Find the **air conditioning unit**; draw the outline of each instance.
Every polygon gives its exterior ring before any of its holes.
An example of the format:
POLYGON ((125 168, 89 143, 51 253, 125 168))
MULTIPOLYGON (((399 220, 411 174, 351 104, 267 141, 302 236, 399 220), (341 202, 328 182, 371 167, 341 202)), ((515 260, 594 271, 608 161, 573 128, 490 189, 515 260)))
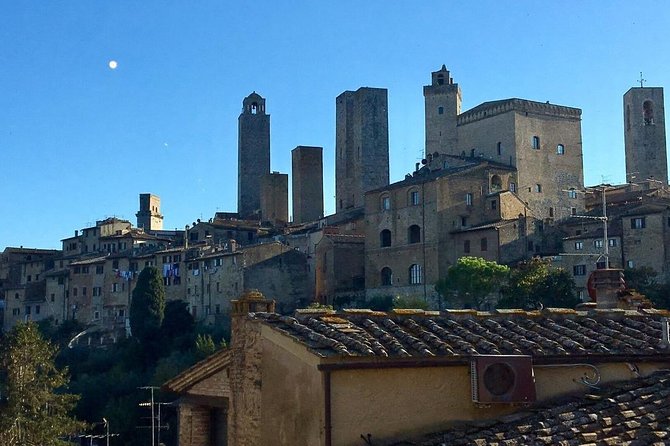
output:
POLYGON ((483 355, 473 357, 471 365, 472 402, 483 404, 498 403, 530 403, 536 401, 536 392, 532 361, 531 356, 513 355, 483 355))

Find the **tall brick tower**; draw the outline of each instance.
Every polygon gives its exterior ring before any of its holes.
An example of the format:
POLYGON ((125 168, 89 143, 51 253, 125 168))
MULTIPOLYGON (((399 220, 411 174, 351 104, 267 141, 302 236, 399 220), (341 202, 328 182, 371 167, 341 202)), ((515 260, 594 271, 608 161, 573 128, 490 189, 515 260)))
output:
POLYGON ((336 98, 336 208, 337 212, 350 208, 364 207, 364 192, 388 185, 389 181, 388 105, 386 89, 363 87, 355 91, 345 91, 336 98))
POLYGON ((634 87, 624 94, 624 129, 625 143, 626 177, 627 182, 636 183, 650 182, 650 186, 659 181, 664 185, 668 185, 668 175, 665 128, 663 87, 634 87))
POLYGON ((432 84, 423 87, 425 102, 425 146, 426 154, 437 152, 458 155, 457 117, 461 112, 461 91, 459 85, 454 83, 446 66, 442 65, 440 70, 432 73, 432 84))
POLYGON ((163 217, 160 213, 160 199, 158 196, 148 193, 142 193, 139 197, 140 210, 136 213, 137 221, 137 227, 142 228, 146 231, 157 230, 163 230, 163 217))
POLYGON ((261 179, 270 173, 270 115, 266 114, 265 99, 254 92, 243 100, 243 109, 238 120, 238 211, 240 218, 259 218, 261 203, 261 179))
POLYGON ((293 223, 302 223, 316 220, 322 217, 324 212, 323 185, 323 147, 299 146, 292 150, 292 197, 293 223))

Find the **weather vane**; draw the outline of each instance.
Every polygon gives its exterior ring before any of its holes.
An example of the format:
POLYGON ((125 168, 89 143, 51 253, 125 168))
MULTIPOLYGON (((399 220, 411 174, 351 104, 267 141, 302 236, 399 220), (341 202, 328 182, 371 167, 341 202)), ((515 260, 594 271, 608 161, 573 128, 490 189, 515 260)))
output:
POLYGON ((644 73, 640 72, 640 78, 638 82, 640 83, 640 87, 643 88, 644 86, 644 82, 646 82, 646 79, 643 79, 643 74, 644 73))

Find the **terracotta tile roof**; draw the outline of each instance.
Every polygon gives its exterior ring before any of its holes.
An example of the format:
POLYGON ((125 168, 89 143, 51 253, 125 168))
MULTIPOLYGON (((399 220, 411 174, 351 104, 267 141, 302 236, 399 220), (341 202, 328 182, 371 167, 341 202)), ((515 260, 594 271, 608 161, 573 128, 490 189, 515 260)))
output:
POLYGON ((670 371, 659 371, 647 377, 609 385, 590 390, 590 394, 564 397, 536 408, 531 412, 519 412, 498 420, 456 427, 441 433, 437 433, 414 440, 383 443, 396 446, 487 445, 627 445, 670 445, 670 371))
MULTIPOLYGON (((232 356, 232 351, 229 349, 222 349, 190 367, 179 374, 162 385, 162 390, 177 393, 183 393, 199 382, 215 374, 229 366, 232 356)), ((229 394, 229 389, 222 389, 222 393, 229 394)))
POLYGON ((587 356, 594 355, 605 356, 620 355, 629 356, 670 355, 670 349, 662 343, 661 318, 670 314, 662 311, 644 312, 618 310, 604 311, 600 310, 582 311, 563 309, 546 309, 541 312, 527 312, 520 310, 500 310, 494 313, 477 312, 473 310, 449 310, 441 312, 425 312, 421 310, 397 310, 393 313, 376 312, 369 310, 347 310, 340 312, 317 310, 299 310, 294 317, 270 313, 253 313, 249 316, 262 322, 303 344, 318 356, 420 358, 443 357, 466 357, 479 354, 494 355, 531 355, 535 357, 587 356))

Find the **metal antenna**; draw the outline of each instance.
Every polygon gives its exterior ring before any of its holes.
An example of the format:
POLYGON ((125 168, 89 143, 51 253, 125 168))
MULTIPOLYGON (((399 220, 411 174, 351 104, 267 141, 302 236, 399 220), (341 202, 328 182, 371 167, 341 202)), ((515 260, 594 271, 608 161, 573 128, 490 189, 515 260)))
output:
POLYGON ((643 78, 643 74, 644 73, 640 72, 640 79, 636 82, 640 83, 640 87, 643 88, 644 86, 644 82, 646 82, 646 79, 643 78))

